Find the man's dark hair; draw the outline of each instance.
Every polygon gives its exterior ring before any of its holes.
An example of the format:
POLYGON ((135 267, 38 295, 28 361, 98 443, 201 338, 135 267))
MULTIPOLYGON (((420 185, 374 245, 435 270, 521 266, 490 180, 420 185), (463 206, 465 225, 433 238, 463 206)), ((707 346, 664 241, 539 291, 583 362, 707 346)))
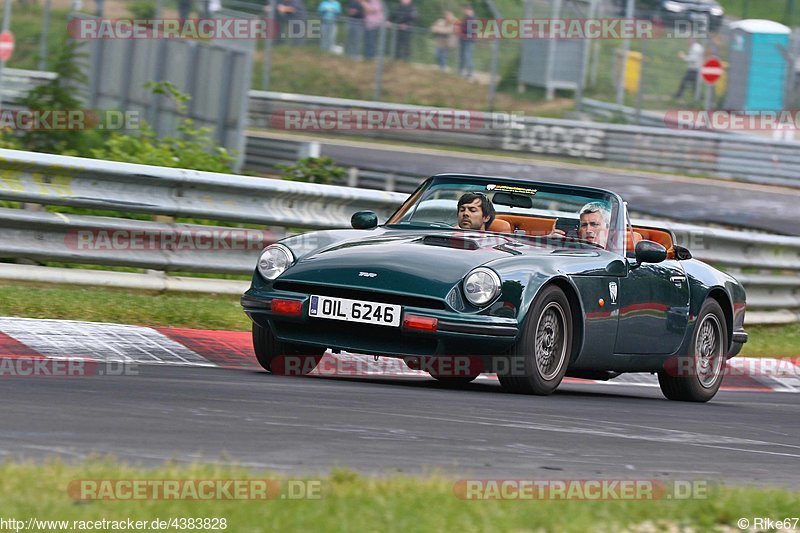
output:
POLYGON ((488 216, 489 220, 485 224, 485 229, 488 230, 495 218, 496 213, 492 203, 485 194, 479 193, 467 192, 460 197, 457 204, 457 209, 460 209, 461 206, 465 204, 470 204, 477 199, 481 199, 481 206, 483 217, 488 216))

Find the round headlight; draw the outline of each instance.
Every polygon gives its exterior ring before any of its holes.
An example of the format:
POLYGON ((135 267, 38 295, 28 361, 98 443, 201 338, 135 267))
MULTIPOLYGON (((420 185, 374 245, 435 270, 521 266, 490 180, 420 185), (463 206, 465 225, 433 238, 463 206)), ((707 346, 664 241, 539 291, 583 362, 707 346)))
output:
POLYGON ((499 276, 491 269, 484 267, 478 267, 469 273, 465 278, 463 284, 465 296, 469 302, 476 306, 484 306, 493 300, 499 293, 501 284, 499 276))
POLYGON ((275 279, 287 269, 291 265, 294 260, 293 253, 286 247, 279 244, 275 244, 266 248, 262 253, 258 261, 257 268, 260 274, 265 278, 269 280, 275 279))

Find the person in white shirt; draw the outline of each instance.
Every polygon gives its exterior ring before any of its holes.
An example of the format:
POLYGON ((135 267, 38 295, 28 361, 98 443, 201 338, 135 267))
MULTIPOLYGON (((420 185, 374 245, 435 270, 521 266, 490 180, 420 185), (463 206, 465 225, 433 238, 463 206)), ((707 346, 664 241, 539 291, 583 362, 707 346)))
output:
POLYGON ((687 86, 691 84, 694 91, 696 87, 699 71, 703 64, 705 53, 704 46, 694 39, 690 39, 690 45, 688 54, 679 51, 679 58, 685 61, 687 65, 687 69, 677 92, 674 96, 675 100, 681 98, 687 86))

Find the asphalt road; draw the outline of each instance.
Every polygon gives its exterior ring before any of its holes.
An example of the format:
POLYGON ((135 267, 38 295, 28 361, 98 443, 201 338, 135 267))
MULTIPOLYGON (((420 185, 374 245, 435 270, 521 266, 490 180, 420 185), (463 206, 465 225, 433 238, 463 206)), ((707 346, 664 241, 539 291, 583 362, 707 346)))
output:
POLYGON ((449 390, 430 380, 414 381, 279 377, 253 371, 155 366, 139 366, 138 375, 59 378, 4 378, 0 383, 4 404, 0 418, 0 458, 38 458, 54 455, 77 460, 93 453, 112 454, 128 462, 149 465, 169 459, 230 462, 292 474, 324 472, 339 464, 370 474, 439 470, 462 479, 466 477, 532 479, 697 479, 800 487, 800 394, 721 392, 711 403, 698 405, 665 401, 657 388, 590 384, 565 384, 551 397, 520 396, 502 392, 498 384, 473 384, 449 390))
POLYGON ((365 143, 323 141, 321 153, 334 159, 339 165, 416 174, 424 176, 445 172, 459 172, 524 178, 533 180, 580 184, 605 188, 618 192, 628 203, 633 212, 692 223, 711 223, 757 229, 787 235, 800 235, 800 211, 796 207, 800 201, 800 189, 717 180, 684 177, 644 172, 596 168, 562 163, 551 163, 511 157, 476 156, 436 150, 386 147, 365 143))

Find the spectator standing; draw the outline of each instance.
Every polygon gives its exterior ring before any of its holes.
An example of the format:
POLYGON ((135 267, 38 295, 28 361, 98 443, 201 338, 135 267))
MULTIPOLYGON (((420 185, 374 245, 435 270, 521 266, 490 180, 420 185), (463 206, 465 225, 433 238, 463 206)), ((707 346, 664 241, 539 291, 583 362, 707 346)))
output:
POLYGON ((437 63, 442 71, 446 71, 448 62, 449 51, 456 47, 458 39, 457 30, 457 19, 451 11, 446 11, 443 17, 436 20, 431 28, 431 32, 434 36, 436 44, 435 56, 437 63))
POLYGON ((323 0, 318 7, 318 12, 321 22, 321 34, 320 45, 322 50, 330 52, 336 41, 337 25, 337 20, 341 13, 341 3, 337 0, 323 0))
POLYGON ((690 41, 689 53, 679 52, 679 57, 686 62, 687 68, 678 90, 674 97, 676 99, 680 99, 688 85, 692 85, 694 91, 696 88, 699 72, 704 60, 705 51, 702 44, 692 38, 690 41))
POLYGON ((385 24, 386 20, 381 0, 362 0, 364 12, 364 27, 365 31, 364 46, 364 59, 374 59, 377 52, 377 40, 379 36, 379 28, 385 24))
MULTIPOLYGON (((276 7, 277 13, 275 18, 277 23, 277 30, 276 41, 281 41, 284 37, 288 37, 293 46, 301 45, 305 41, 304 36, 307 26, 303 24, 307 19, 307 12, 303 0, 278 0, 276 7)), ((266 10, 269 10, 269 5, 267 5, 266 10)))
POLYGON ((352 58, 357 58, 361 56, 362 45, 364 34, 364 9, 361 0, 349 0, 346 13, 347 19, 347 34, 345 46, 345 53, 352 58))
POLYGON ((395 52, 395 58, 404 61, 408 61, 410 57, 410 53, 412 32, 412 28, 417 19, 417 11, 411 0, 400 0, 400 4, 391 16, 391 21, 396 25, 397 31, 397 42, 395 52))
POLYGON ((473 58, 475 41, 474 26, 473 20, 475 20, 474 11, 471 5, 466 5, 464 8, 464 15, 459 25, 459 38, 460 42, 459 55, 459 75, 464 76, 471 81, 473 74, 473 58))

